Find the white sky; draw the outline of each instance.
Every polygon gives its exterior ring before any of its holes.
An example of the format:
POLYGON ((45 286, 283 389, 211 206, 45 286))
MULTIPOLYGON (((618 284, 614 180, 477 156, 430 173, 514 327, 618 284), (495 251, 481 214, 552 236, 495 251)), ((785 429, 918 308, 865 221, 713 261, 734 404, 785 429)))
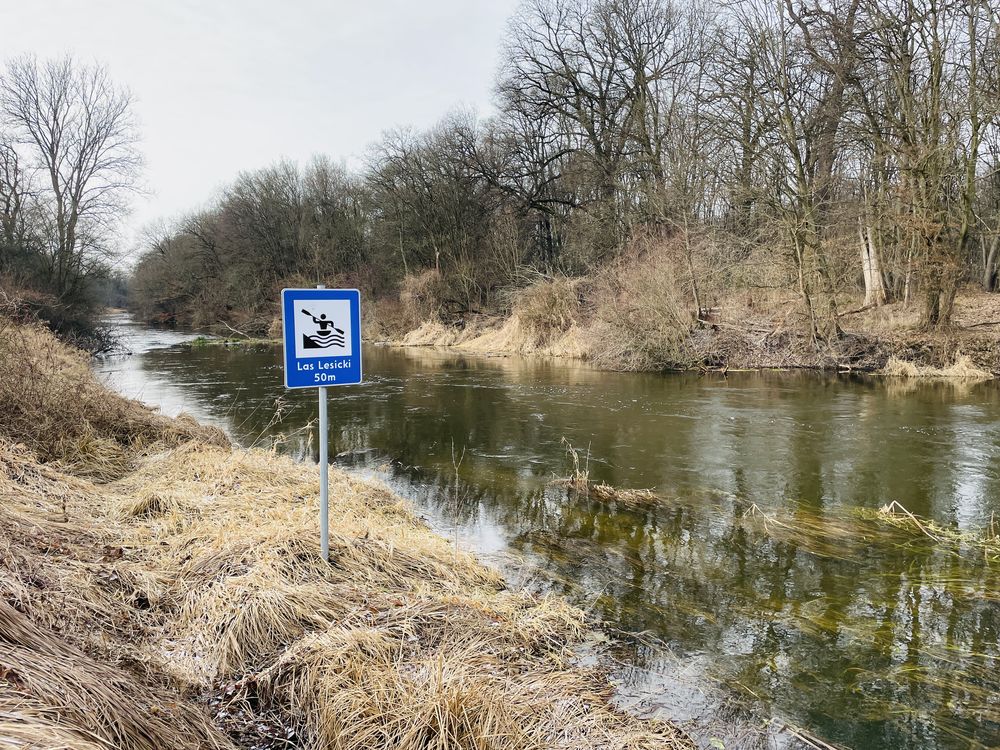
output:
POLYGON ((284 156, 303 163, 313 154, 324 153, 358 167, 366 147, 384 131, 399 126, 430 127, 450 110, 464 106, 488 116, 501 39, 517 0, 169 0, 0 0, 0 59, 28 52, 45 58, 70 53, 84 62, 100 62, 135 95, 146 165, 144 181, 151 195, 136 199, 128 234, 154 219, 172 217, 204 204, 241 170, 264 166, 284 156))

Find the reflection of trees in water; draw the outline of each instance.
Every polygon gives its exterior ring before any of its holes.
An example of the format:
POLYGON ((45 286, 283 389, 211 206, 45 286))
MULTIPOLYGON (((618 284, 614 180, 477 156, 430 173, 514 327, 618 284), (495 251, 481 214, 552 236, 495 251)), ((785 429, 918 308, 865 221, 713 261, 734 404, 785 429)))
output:
POLYGON ((1000 729, 1000 714, 986 699, 999 686, 998 603, 980 595, 1000 585, 997 567, 962 558, 894 529, 880 529, 876 522, 850 518, 823 525, 813 509, 800 508, 797 528, 766 528, 766 521, 746 515, 747 502, 718 496, 700 506, 674 501, 643 512, 620 511, 558 489, 540 487, 519 494, 507 483, 457 486, 443 472, 422 482, 428 489, 425 500, 440 514, 459 513, 459 523, 488 522, 502 527, 513 548, 545 569, 554 589, 593 609, 595 616, 629 630, 650 632, 677 650, 714 653, 715 676, 778 711, 851 746, 908 746, 918 739, 935 746, 967 746, 947 733, 957 731, 984 742, 1000 729))
MULTIPOLYGON (((373 449, 409 465, 449 468, 451 444, 469 449, 461 473, 470 481, 481 482, 498 472, 523 486, 567 469, 561 437, 591 454, 592 479, 623 487, 657 487, 668 494, 684 496, 708 486, 771 503, 785 496, 829 507, 877 506, 892 499, 943 522, 988 518, 992 499, 1000 495, 1000 433, 991 417, 1000 401, 1000 389, 984 386, 965 394, 933 383, 904 398, 892 398, 881 382, 812 375, 748 375, 726 378, 624 376, 518 358, 482 359, 376 348, 365 351, 372 382, 360 388, 331 389, 331 450, 338 453, 373 449), (967 467, 979 470, 974 480, 954 491, 967 467)), ((143 354, 144 365, 157 378, 166 373, 213 414, 229 418, 238 437, 289 434, 315 418, 315 393, 311 390, 286 392, 281 384, 280 351, 267 348, 250 351, 205 347, 184 352, 162 351, 143 354), (288 404, 283 421, 268 428, 276 398, 288 404)))

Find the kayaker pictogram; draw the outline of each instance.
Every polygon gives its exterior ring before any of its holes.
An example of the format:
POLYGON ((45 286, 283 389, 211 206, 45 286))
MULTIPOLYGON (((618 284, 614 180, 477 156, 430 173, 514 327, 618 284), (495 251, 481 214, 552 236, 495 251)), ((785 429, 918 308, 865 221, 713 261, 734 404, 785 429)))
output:
POLYGON ((333 321, 327 318, 327 314, 322 314, 318 317, 303 308, 302 313, 310 317, 317 326, 318 331, 311 335, 302 333, 302 349, 317 349, 335 347, 345 348, 344 331, 334 325, 333 321))

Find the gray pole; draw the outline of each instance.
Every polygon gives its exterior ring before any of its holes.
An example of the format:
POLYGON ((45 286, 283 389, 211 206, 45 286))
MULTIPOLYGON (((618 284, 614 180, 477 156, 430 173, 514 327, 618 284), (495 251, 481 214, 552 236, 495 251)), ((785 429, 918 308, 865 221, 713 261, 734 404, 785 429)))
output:
MULTIPOLYGON (((324 561, 329 561, 329 513, 328 480, 329 469, 328 454, 328 424, 327 401, 327 387, 321 386, 319 390, 319 433, 320 493, 320 521, 321 555, 324 561)), ((324 288, 323 284, 318 284, 317 288, 324 288)))

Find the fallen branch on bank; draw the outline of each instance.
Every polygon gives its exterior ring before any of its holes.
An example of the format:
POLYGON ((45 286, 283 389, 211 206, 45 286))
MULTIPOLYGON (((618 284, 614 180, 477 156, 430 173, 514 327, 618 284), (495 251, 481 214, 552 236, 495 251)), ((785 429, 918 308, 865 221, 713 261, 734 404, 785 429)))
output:
POLYGON ((248 339, 252 337, 250 335, 233 327, 225 321, 220 321, 228 330, 238 335, 248 339))
POLYGON ((962 327, 964 329, 970 329, 980 327, 993 326, 1000 325, 1000 319, 995 321, 988 321, 970 324, 962 327))

